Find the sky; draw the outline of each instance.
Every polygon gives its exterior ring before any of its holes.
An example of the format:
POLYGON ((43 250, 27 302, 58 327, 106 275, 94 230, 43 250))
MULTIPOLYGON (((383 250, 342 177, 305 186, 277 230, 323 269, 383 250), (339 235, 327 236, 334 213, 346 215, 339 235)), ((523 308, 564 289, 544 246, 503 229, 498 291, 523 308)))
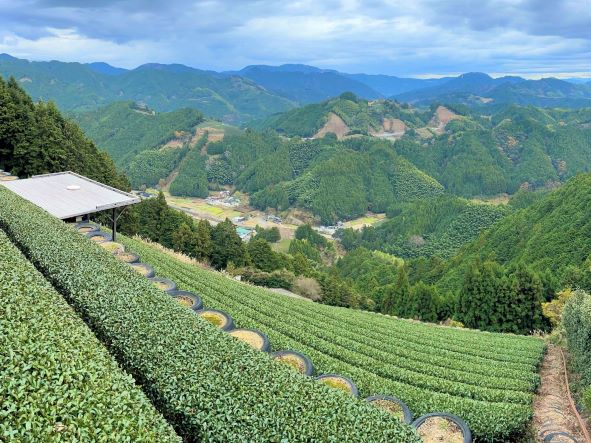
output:
POLYGON ((591 77, 591 0, 321 0, 205 0, 0 0, 0 51, 20 58, 85 62, 104 61, 116 66, 132 68, 147 62, 180 63, 202 69, 235 70, 251 64, 268 64, 301 63, 344 72, 423 77, 450 75, 474 71, 486 72, 494 76, 510 73, 530 78, 545 76, 566 77, 591 77))

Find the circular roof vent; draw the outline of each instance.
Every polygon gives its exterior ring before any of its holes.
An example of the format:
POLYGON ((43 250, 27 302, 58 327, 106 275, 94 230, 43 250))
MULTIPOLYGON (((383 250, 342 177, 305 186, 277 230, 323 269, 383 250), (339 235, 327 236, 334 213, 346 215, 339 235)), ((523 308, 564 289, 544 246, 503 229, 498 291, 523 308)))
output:
POLYGON ((65 188, 68 190, 73 191, 81 189, 79 185, 69 185, 65 188))

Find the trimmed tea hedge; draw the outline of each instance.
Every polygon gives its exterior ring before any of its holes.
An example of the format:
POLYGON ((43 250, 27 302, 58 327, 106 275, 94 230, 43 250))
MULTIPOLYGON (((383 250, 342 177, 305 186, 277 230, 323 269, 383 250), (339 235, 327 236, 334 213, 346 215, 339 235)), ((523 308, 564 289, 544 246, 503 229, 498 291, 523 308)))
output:
POLYGON ((394 420, 386 413, 342 393, 336 392, 294 372, 228 335, 200 318, 193 311, 178 304, 173 298, 154 288, 150 282, 71 228, 6 189, 0 188, 0 224, 28 257, 76 308, 125 368, 136 377, 149 397, 182 437, 189 441, 219 441, 254 442, 287 441, 380 442, 387 441, 420 442, 413 429, 394 420))
POLYGON ((199 293, 207 307, 227 311, 241 327, 258 329, 267 334, 275 349, 293 349, 310 357, 319 373, 337 373, 352 378, 363 396, 378 395, 392 395, 404 401, 416 416, 435 411, 444 411, 455 414, 466 420, 478 439, 508 441, 525 429, 531 418, 533 392, 539 384, 538 366, 545 350, 544 342, 538 338, 443 327, 371 313, 323 305, 281 296, 264 289, 231 280, 219 273, 209 271, 177 258, 164 250, 142 241, 121 236, 120 240, 131 250, 140 253, 146 262, 154 264, 159 275, 173 279, 180 288, 199 293))
POLYGON ((29 441, 160 442, 180 442, 172 428, 154 408, 129 375, 125 374, 80 318, 26 258, 10 242, 4 233, 0 230, 0 441, 29 441))

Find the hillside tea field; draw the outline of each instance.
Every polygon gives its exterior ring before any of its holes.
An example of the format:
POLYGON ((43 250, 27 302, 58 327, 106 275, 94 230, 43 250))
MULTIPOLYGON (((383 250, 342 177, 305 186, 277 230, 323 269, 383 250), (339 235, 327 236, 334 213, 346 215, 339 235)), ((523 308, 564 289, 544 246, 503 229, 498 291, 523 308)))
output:
POLYGON ((537 370, 544 351, 544 342, 536 338, 457 329, 398 319, 377 314, 332 307, 281 296, 266 290, 243 284, 175 257, 160 248, 137 239, 123 238, 126 248, 139 254, 144 262, 153 264, 158 275, 173 279, 181 289, 199 293, 207 308, 222 309, 229 313, 239 327, 256 328, 268 335, 272 350, 291 349, 304 353, 313 361, 317 373, 338 373, 351 378, 360 390, 361 397, 377 394, 394 395, 407 403, 415 417, 429 412, 444 411, 453 413, 465 419, 479 440, 504 440, 524 430, 531 417, 533 393, 539 382, 537 370))
MULTIPOLYGON (((186 442, 238 442, 300 441, 355 442, 419 442, 418 437, 411 427, 391 418, 387 413, 343 393, 336 392, 271 360, 268 355, 255 350, 213 326, 163 292, 104 249, 65 224, 0 186, 0 226, 28 258, 77 310, 128 373, 132 374, 152 402, 186 442)), ((138 414, 129 414, 129 420, 138 420, 138 414)))

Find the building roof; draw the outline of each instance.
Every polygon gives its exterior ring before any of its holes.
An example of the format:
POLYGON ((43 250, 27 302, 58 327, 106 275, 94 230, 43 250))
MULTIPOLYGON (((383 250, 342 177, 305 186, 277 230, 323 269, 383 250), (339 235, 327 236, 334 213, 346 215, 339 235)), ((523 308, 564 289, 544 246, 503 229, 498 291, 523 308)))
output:
POLYGON ((0 184, 33 203, 60 219, 65 219, 123 206, 139 203, 141 199, 129 193, 124 192, 75 173, 69 172, 64 172, 34 176, 28 179, 0 182, 0 184))

